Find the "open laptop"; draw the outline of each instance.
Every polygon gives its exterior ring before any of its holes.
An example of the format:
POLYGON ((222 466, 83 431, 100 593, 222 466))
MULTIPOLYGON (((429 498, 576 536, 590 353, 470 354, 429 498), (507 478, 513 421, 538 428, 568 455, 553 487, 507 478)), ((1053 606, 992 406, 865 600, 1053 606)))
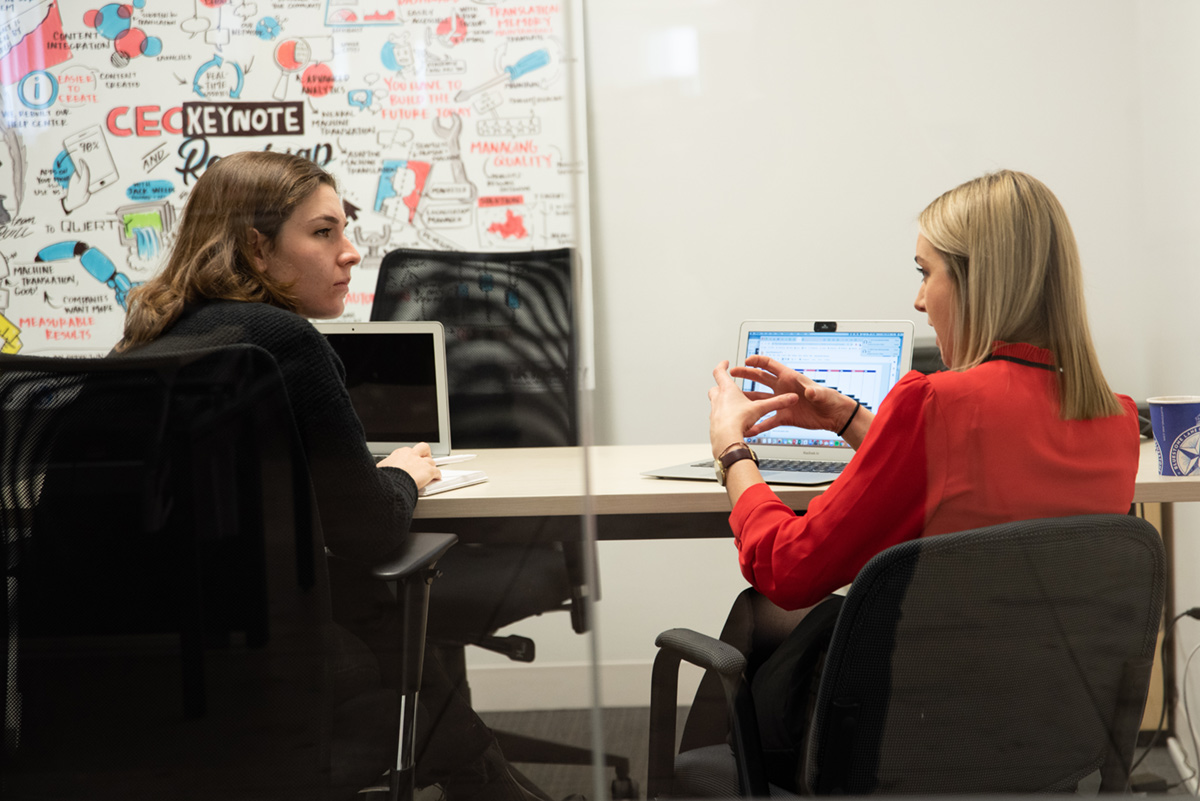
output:
MULTIPOLYGON (((911 367, 915 326, 909 321, 746 321, 740 328, 736 365, 744 364, 746 356, 767 355, 821 383, 859 400, 863 407, 875 411, 883 398, 911 367)), ((814 485, 833 482, 855 451, 832 432, 781 426, 747 440, 760 458, 760 472, 768 483, 814 485)), ((712 457, 698 454, 696 461, 642 473, 657 478, 716 480, 712 457)), ((743 389, 771 392, 770 388, 743 381, 743 389)))
POLYGON ((444 332, 441 322, 399 322, 341 323, 319 322, 313 324, 326 338, 345 366, 347 387, 354 408, 364 428, 369 449, 378 461, 396 448, 427 441, 435 458, 449 456, 451 449, 444 332))

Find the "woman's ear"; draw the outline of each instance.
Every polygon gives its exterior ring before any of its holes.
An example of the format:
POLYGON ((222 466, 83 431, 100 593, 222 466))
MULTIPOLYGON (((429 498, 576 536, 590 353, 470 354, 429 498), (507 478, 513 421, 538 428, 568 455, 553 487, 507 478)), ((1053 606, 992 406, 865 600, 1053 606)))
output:
POLYGON ((255 268, 260 272, 266 273, 268 269, 267 257, 269 256, 270 244, 268 239, 256 229, 250 227, 248 235, 251 255, 255 268))

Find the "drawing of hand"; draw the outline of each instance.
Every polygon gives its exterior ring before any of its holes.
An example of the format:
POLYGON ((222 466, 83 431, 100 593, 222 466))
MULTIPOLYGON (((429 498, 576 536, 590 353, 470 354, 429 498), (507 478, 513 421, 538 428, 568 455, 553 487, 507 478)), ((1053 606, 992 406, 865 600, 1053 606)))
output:
POLYGON ((74 158, 75 169, 68 181, 67 191, 61 202, 65 213, 69 214, 86 203, 90 197, 90 169, 83 158, 74 158))

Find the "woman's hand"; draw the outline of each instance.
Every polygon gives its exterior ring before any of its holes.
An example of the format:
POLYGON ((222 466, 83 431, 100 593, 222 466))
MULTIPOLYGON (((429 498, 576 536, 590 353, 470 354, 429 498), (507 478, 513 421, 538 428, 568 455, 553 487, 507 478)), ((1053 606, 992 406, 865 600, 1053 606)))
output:
POLYGON ((749 356, 744 367, 736 367, 729 371, 734 378, 748 379, 771 388, 774 393, 746 392, 746 397, 752 400, 766 399, 781 395, 794 395, 796 399, 769 419, 755 425, 745 431, 744 436, 755 436, 778 426, 793 426, 807 429, 837 431, 843 428, 855 406, 853 400, 830 388, 822 386, 774 359, 764 356, 749 356))
POLYGON ((408 473, 413 478, 418 491, 435 479, 441 478, 441 472, 434 462, 430 447, 427 443, 422 442, 410 448, 404 447, 395 449, 384 459, 377 463, 376 467, 397 467, 408 473))
POLYGON ((799 401, 797 394, 744 393, 730 376, 729 361, 721 361, 713 371, 716 386, 709 390, 710 408, 710 440, 714 458, 718 458, 729 445, 738 442, 756 430, 766 430, 773 425, 756 426, 756 420, 773 411, 777 412, 775 419, 786 409, 799 401))

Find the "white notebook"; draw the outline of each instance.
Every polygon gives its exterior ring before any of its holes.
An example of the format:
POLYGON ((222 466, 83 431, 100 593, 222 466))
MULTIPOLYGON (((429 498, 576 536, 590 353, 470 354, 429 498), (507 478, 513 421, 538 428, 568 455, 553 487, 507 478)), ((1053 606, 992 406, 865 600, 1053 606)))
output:
POLYGON ((479 470, 459 470, 441 469, 442 478, 433 480, 419 491, 418 495, 423 497, 462 487, 484 482, 489 479, 484 472, 479 470))

